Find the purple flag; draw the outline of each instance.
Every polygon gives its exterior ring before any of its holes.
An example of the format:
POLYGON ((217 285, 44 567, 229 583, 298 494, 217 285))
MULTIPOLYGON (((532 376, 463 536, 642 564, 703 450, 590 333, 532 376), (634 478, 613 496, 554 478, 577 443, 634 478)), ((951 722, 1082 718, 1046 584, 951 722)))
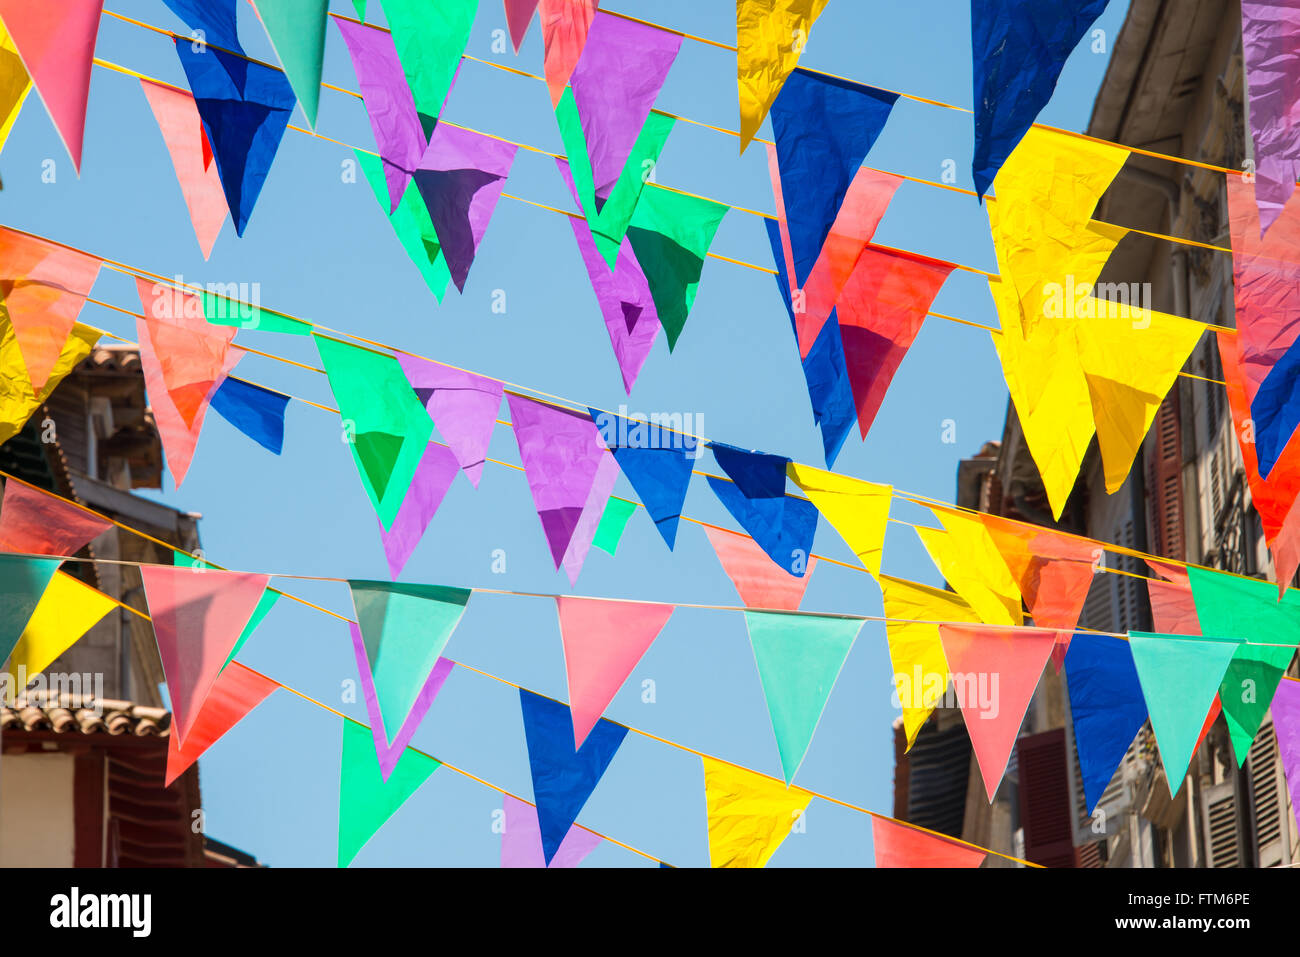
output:
POLYGON ((1300 682, 1284 677, 1278 686, 1270 707, 1285 776, 1298 826, 1300 826, 1300 682))
MULTIPOLYGON (((571 553, 580 525, 587 536, 587 548, 596 529, 590 521, 583 522, 584 513, 590 513, 592 499, 600 497, 597 482, 605 457, 612 458, 597 428, 589 416, 520 396, 507 395, 513 428, 529 485, 557 570, 571 553)), ((571 555, 586 557, 581 542, 571 555)), ((568 568, 571 580, 577 575, 568 568)))
POLYGON ((562 563, 571 585, 575 585, 592 544, 620 471, 614 456, 607 450, 605 455, 600 459, 592 486, 565 554, 562 563))
POLYGON ((388 779, 421 722, 439 693, 455 663, 445 658, 438 659, 406 718, 391 745, 387 743, 385 730, 363 637, 357 624, 349 621, 349 626, 369 722, 371 726, 381 772, 384 780, 388 779))
POLYGON ((1300 2, 1296 0, 1242 0, 1242 38, 1249 92, 1250 123, 1255 147, 1256 175, 1256 199, 1260 214, 1261 236, 1273 224, 1290 196, 1300 175, 1300 2))
POLYGON ((414 178, 427 207, 457 290, 463 291, 468 272, 509 174, 517 149, 515 144, 441 122, 434 130, 414 178))
POLYGON ((605 201, 619 178, 644 123, 664 83, 680 47, 683 37, 660 29, 597 11, 590 27, 584 49, 570 80, 590 158, 596 198, 605 201))
POLYGON ((478 486, 498 413, 503 392, 502 382, 420 358, 399 354, 397 358, 408 380, 474 488, 478 486))
POLYGON ((381 521, 377 519, 392 579, 397 580, 435 514, 459 470, 457 459, 450 448, 441 444, 430 442, 417 468, 409 488, 390 529, 385 530, 381 521))
MULTIPOLYGON (((500 866, 504 868, 546 868, 537 810, 533 805, 506 794, 503 798, 504 824, 502 835, 500 866)), ((601 842, 601 838, 589 831, 575 825, 570 827, 551 862, 551 868, 576 868, 601 842)))

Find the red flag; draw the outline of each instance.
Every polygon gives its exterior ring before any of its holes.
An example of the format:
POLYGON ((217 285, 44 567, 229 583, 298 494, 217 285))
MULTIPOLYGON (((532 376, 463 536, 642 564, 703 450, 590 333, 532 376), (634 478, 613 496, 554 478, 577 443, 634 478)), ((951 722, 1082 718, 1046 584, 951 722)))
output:
POLYGON ((5 552, 61 556, 72 556, 92 540, 112 527, 112 523, 74 504, 15 479, 5 482, 3 506, 0 510, 0 552, 5 552))
POLYGON ((525 37, 538 4, 539 0, 504 0, 505 13, 508 27, 515 53, 518 54, 521 45, 525 37))
POLYGON ((539 13, 544 39, 544 71, 553 107, 557 105, 585 46, 587 35, 599 4, 599 0, 540 0, 539 13))
POLYGON ((948 840, 900 823, 872 815, 872 828, 876 867, 881 868, 968 868, 981 866, 987 852, 948 840))
POLYGON ((169 735, 167 763, 164 787, 168 786, 205 753, 207 749, 238 723, 278 687, 277 683, 235 662, 231 662, 219 673, 206 699, 191 726, 183 747, 177 734, 169 735))
POLYGON ((723 529, 704 526, 705 531, 727 576, 732 582, 746 607, 779 610, 797 610, 810 580, 817 560, 810 555, 805 573, 802 577, 796 577, 775 564, 752 538, 723 529))

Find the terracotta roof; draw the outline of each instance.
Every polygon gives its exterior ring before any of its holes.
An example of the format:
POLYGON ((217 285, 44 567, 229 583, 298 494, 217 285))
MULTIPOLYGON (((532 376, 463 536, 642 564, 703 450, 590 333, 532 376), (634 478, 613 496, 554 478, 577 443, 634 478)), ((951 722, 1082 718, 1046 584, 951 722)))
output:
POLYGON ((138 705, 128 701, 104 699, 97 702, 92 696, 64 695, 28 692, 10 704, 0 706, 0 732, 41 732, 122 735, 141 737, 166 737, 170 731, 171 715, 165 709, 138 705))

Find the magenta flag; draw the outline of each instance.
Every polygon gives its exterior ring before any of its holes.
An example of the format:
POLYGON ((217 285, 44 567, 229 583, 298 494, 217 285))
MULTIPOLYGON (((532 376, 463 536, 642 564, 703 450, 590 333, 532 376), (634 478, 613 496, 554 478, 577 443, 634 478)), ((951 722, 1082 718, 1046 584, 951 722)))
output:
POLYGON ((504 0, 505 13, 514 51, 517 55, 526 35, 538 5, 539 0, 504 0))
POLYGON ((1258 204, 1261 235, 1270 228, 1291 195, 1300 176, 1300 0, 1242 0, 1242 41, 1249 94, 1249 117, 1255 149, 1256 175, 1256 200, 1258 204))
MULTIPOLYGON (((546 868, 537 810, 534 805, 508 795, 503 795, 504 824, 500 863, 501 868, 546 868)), ((576 868, 601 842, 599 835, 573 824, 565 836, 549 866, 553 868, 576 868)))
POLYGON ((612 454, 608 452, 600 458, 592 486, 561 563, 571 584, 575 585, 595 537, 617 480, 620 470, 612 454))
POLYGON ((451 448, 432 442, 427 447, 390 529, 384 530, 382 520, 377 520, 392 579, 396 580, 416 548, 441 504, 460 468, 451 448))
POLYGON ((498 414, 504 387, 500 381, 417 357, 399 354, 397 358, 408 380, 462 469, 474 487, 478 486, 498 414))
POLYGON ((1298 826, 1300 826, 1300 682, 1285 676, 1278 686, 1270 707, 1287 785, 1298 826))

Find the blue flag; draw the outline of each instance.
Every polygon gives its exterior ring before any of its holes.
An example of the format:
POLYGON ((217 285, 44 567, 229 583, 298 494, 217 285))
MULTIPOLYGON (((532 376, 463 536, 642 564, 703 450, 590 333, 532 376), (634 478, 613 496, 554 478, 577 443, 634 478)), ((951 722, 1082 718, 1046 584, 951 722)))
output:
POLYGON ((815 534, 818 512, 811 502, 789 496, 777 498, 746 498, 734 482, 710 476, 708 481, 715 494, 735 519, 775 563, 792 575, 800 578, 805 573, 815 534))
POLYGON ((575 753, 572 718, 568 706, 520 688, 520 700, 545 861, 548 866, 626 736, 628 729, 602 718, 591 730, 581 746, 575 753))
POLYGON ((210 400, 211 408, 229 423, 272 453, 279 455, 283 447, 285 410, 290 397, 242 380, 228 376, 210 400))
POLYGON ((1107 0, 971 0, 972 47, 974 91, 974 155, 972 167, 976 191, 982 199, 1001 167, 1051 97, 1067 58, 1091 25, 1107 7, 1107 0))
POLYGON ((1068 694, 1073 721, 1075 742, 1088 811, 1091 815, 1133 740, 1147 718, 1147 710, 1140 683, 1127 642, 1115 637, 1080 633, 1071 641, 1065 661, 1068 694))
POLYGON ((193 31, 201 31, 203 42, 239 53, 244 52, 238 38, 236 10, 236 0, 162 0, 193 31))
POLYGON ((786 457, 772 454, 746 450, 720 442, 710 442, 710 448, 718 464, 732 480, 747 499, 780 498, 785 497, 787 465, 792 461, 786 457))
POLYGON ((1259 473, 1264 479, 1268 478, 1300 421, 1300 340, 1296 340, 1270 369, 1251 404, 1251 418, 1255 425, 1255 434, 1259 473))
POLYGON ((802 287, 814 265, 852 181, 889 117, 898 95, 801 69, 794 69, 770 110, 792 250, 797 288, 802 287))
POLYGON ((627 477, 669 548, 672 549, 691 475, 695 447, 687 448, 684 442, 693 440, 667 431, 654 424, 631 420, 594 409, 588 409, 593 420, 623 473, 627 477))
POLYGON ((196 53, 188 40, 176 39, 176 47, 213 152, 221 182, 238 235, 242 235, 297 100, 284 72, 210 48, 196 53))

